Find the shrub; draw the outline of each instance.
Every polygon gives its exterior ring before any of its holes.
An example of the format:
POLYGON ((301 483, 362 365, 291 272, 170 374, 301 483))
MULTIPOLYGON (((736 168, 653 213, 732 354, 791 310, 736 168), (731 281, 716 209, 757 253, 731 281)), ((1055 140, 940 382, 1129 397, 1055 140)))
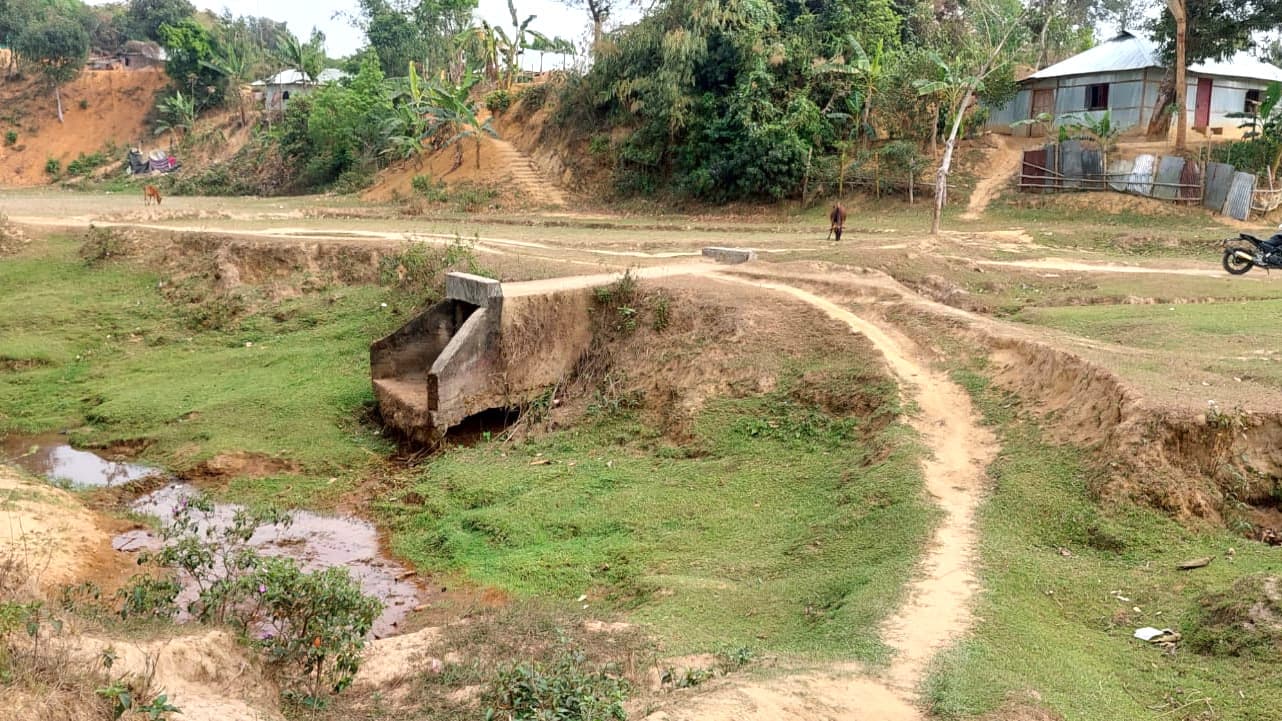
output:
POLYGON ((520 91, 517 97, 521 105, 521 110, 523 115, 532 115, 544 107, 550 95, 552 88, 551 84, 545 83, 528 86, 520 91))
POLYGON ((512 95, 508 90, 502 89, 497 89, 485 95, 485 106, 493 115, 499 115, 506 111, 510 106, 512 102, 512 95))
POLYGON ((81 99, 78 104, 81 110, 87 110, 89 106, 89 103, 87 99, 81 99))
POLYGON ((411 186, 414 192, 428 200, 434 202, 443 202, 448 199, 445 182, 440 180, 433 182, 430 175, 422 174, 418 174, 413 177, 411 181, 411 186))
POLYGON ((18 137, 18 132, 11 130, 5 133, 4 144, 11 147, 17 143, 18 137))
POLYGON ((241 589, 256 596, 254 609, 247 618, 260 621, 266 629, 253 643, 271 663, 283 668, 295 681, 286 691, 287 698, 310 708, 324 707, 326 694, 341 692, 350 685, 358 669, 365 638, 383 607, 377 599, 364 596, 345 568, 333 567, 314 572, 303 572, 291 558, 265 558, 254 573, 241 580, 241 589))
POLYGON ((626 715, 622 705, 630 688, 628 682, 604 667, 589 668, 582 652, 567 650, 550 665, 535 663, 514 665, 500 670, 485 697, 485 720, 490 721, 538 721, 544 719, 554 719, 558 721, 625 721, 626 715))
POLYGON ((58 177, 61 171, 61 164, 59 160, 55 158, 48 158, 44 168, 46 174, 54 178, 58 177))
POLYGON ((97 152, 87 155, 80 153, 76 159, 67 164, 67 175, 74 176, 87 175, 95 169, 106 164, 107 159, 102 152, 97 152))

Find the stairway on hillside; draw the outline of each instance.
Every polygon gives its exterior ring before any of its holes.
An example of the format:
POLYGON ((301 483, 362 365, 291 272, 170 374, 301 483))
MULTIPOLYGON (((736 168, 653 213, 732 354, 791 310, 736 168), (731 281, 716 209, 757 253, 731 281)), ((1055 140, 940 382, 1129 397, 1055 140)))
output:
POLYGON ((497 163, 508 168, 514 181, 524 196, 535 204, 555 206, 565 206, 567 202, 560 189, 535 166, 531 158, 506 141, 495 138, 491 138, 497 163))

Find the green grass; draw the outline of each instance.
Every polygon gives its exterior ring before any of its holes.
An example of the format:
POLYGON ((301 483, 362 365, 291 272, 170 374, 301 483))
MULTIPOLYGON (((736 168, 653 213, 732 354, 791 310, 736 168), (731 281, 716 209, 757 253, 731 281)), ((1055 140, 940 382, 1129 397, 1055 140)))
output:
POLYGON ((987 387, 984 377, 965 371, 957 376, 974 394, 987 420, 997 427, 1003 453, 990 468, 993 489, 980 514, 983 593, 976 612, 978 622, 970 638, 941 656, 926 686, 932 712, 945 719, 979 716, 1001 706, 1005 699, 1036 691, 1044 704, 1070 721, 1120 721, 1162 718, 1261 721, 1276 719, 1282 683, 1274 662, 1243 658, 1198 656, 1181 645, 1173 655, 1130 637, 1140 626, 1171 627, 1189 634, 1197 599, 1204 593, 1227 590, 1238 576, 1279 568, 1276 550, 1212 528, 1193 532, 1152 510, 1130 506, 1101 511, 1086 492, 1090 480, 1100 472, 1090 465, 1088 454, 1075 448, 1048 446, 1035 425, 1014 417, 1010 400, 987 387), (1210 567, 1188 572, 1174 570, 1176 562, 1208 555, 1220 557, 1210 567), (1229 547, 1237 548, 1236 561, 1224 559, 1229 547), (1201 715, 1209 708, 1200 698, 1209 698, 1213 716, 1201 715), (1069 558, 1058 553, 1059 547, 1071 550, 1069 558))
POLYGON ((1181 357, 1188 363, 1209 372, 1231 377, 1248 378, 1282 389, 1282 371, 1272 352, 1282 346, 1282 326, 1269 321, 1282 313, 1282 299, 1176 305, 1138 305, 1026 308, 1014 316, 1017 321, 1058 329, 1083 337, 1158 352, 1163 366, 1181 357))
POLYGON ((477 582, 502 588, 519 598, 540 597, 571 605, 583 593, 600 612, 619 611, 651 628, 674 652, 714 650, 727 644, 811 656, 882 660, 886 651, 877 637, 877 623, 892 611, 932 524, 933 512, 922 497, 916 446, 905 426, 866 427, 861 419, 837 420, 775 394, 764 398, 714 401, 697 419, 694 441, 676 447, 630 416, 605 418, 512 448, 495 443, 451 451, 436 459, 382 508, 394 551, 424 567, 452 569, 477 582))
POLYGON ((0 434, 70 429, 77 443, 106 443, 121 439, 150 438, 144 458, 169 466, 186 466, 225 451, 245 451, 281 457, 299 463, 308 474, 321 475, 368 464, 372 453, 384 453, 390 445, 359 420, 372 399, 368 376, 368 344, 401 322, 410 308, 397 317, 390 312, 397 301, 389 291, 375 287, 335 287, 282 300, 249 296, 257 312, 222 322, 218 330, 200 330, 196 321, 223 301, 212 295, 193 304, 168 300, 157 284, 168 279, 133 265, 112 263, 90 267, 77 257, 77 240, 57 238, 34 243, 29 252, 0 262, 0 357, 19 370, 0 373, 0 434))

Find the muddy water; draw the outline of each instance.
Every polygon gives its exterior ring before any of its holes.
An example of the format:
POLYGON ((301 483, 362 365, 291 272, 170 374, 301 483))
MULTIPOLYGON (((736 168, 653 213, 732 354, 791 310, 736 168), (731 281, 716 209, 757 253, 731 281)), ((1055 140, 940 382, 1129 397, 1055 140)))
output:
MULTIPOLYGON (((351 517, 327 516, 305 511, 292 511, 293 522, 285 528, 273 526, 260 528, 248 542, 264 555, 291 557, 308 571, 334 566, 346 568, 365 594, 377 597, 386 607, 372 629, 376 638, 395 634, 410 611, 420 604, 424 595, 412 579, 413 573, 380 553, 378 533, 373 525, 351 517)), ((7 462, 56 483, 85 488, 116 486, 149 476, 165 475, 163 471, 145 465, 108 461, 91 452, 73 449, 62 435, 52 434, 32 437, 12 436, 0 439, 0 462, 7 462)), ((172 518, 173 509, 198 491, 188 484, 173 483, 137 499, 132 505, 133 510, 158 517, 163 524, 172 518)), ((113 547, 119 551, 157 550, 163 541, 147 530, 133 530, 113 538, 113 547)), ((228 526, 239 506, 232 504, 215 504, 213 513, 201 522, 200 532, 228 526)), ((188 583, 179 598, 180 608, 195 599, 197 591, 188 583)))
MULTIPOLYGON (((264 555, 295 558, 304 569, 313 570, 336 566, 346 568, 365 594, 379 598, 386 607, 372 627, 376 638, 395 634, 407 615, 419 604, 422 593, 412 579, 413 574, 403 566, 383 556, 379 551, 377 530, 372 524, 349 517, 327 516, 305 511, 292 511, 292 524, 285 527, 267 526, 259 528, 248 543, 264 555)), ((174 483, 142 497, 132 504, 133 510, 167 521, 184 499, 199 494, 195 488, 186 484, 174 483)), ((135 530, 117 536, 112 545, 118 550, 130 552, 159 548, 162 540, 147 530, 135 530)), ((206 518, 197 511, 201 536, 208 529, 220 529, 229 526, 239 506, 232 504, 215 504, 213 513, 206 518)), ((196 589, 188 584, 177 601, 182 608, 196 597, 196 589)))
POLYGON ((0 460, 14 464, 35 475, 41 476, 57 484, 66 484, 76 487, 100 487, 121 485, 128 482, 159 473, 155 468, 137 464, 109 461, 91 452, 74 449, 67 443, 66 438, 57 433, 33 437, 11 436, 0 440, 0 460))

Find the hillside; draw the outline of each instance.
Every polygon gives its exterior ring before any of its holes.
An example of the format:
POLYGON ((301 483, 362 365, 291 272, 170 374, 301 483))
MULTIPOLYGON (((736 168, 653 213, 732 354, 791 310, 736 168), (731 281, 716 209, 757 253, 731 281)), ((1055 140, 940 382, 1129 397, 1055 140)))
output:
POLYGON ((38 81, 31 78, 3 83, 4 107, 0 109, 0 134, 16 133, 15 143, 0 143, 0 186, 31 186, 50 182, 43 169, 50 158, 59 160, 63 167, 81 153, 92 153, 113 142, 120 150, 120 160, 128 146, 156 147, 162 142, 154 137, 146 119, 154 103, 154 95, 166 85, 168 78, 161 69, 86 71, 62 89, 65 124, 57 121, 55 97, 38 81))

